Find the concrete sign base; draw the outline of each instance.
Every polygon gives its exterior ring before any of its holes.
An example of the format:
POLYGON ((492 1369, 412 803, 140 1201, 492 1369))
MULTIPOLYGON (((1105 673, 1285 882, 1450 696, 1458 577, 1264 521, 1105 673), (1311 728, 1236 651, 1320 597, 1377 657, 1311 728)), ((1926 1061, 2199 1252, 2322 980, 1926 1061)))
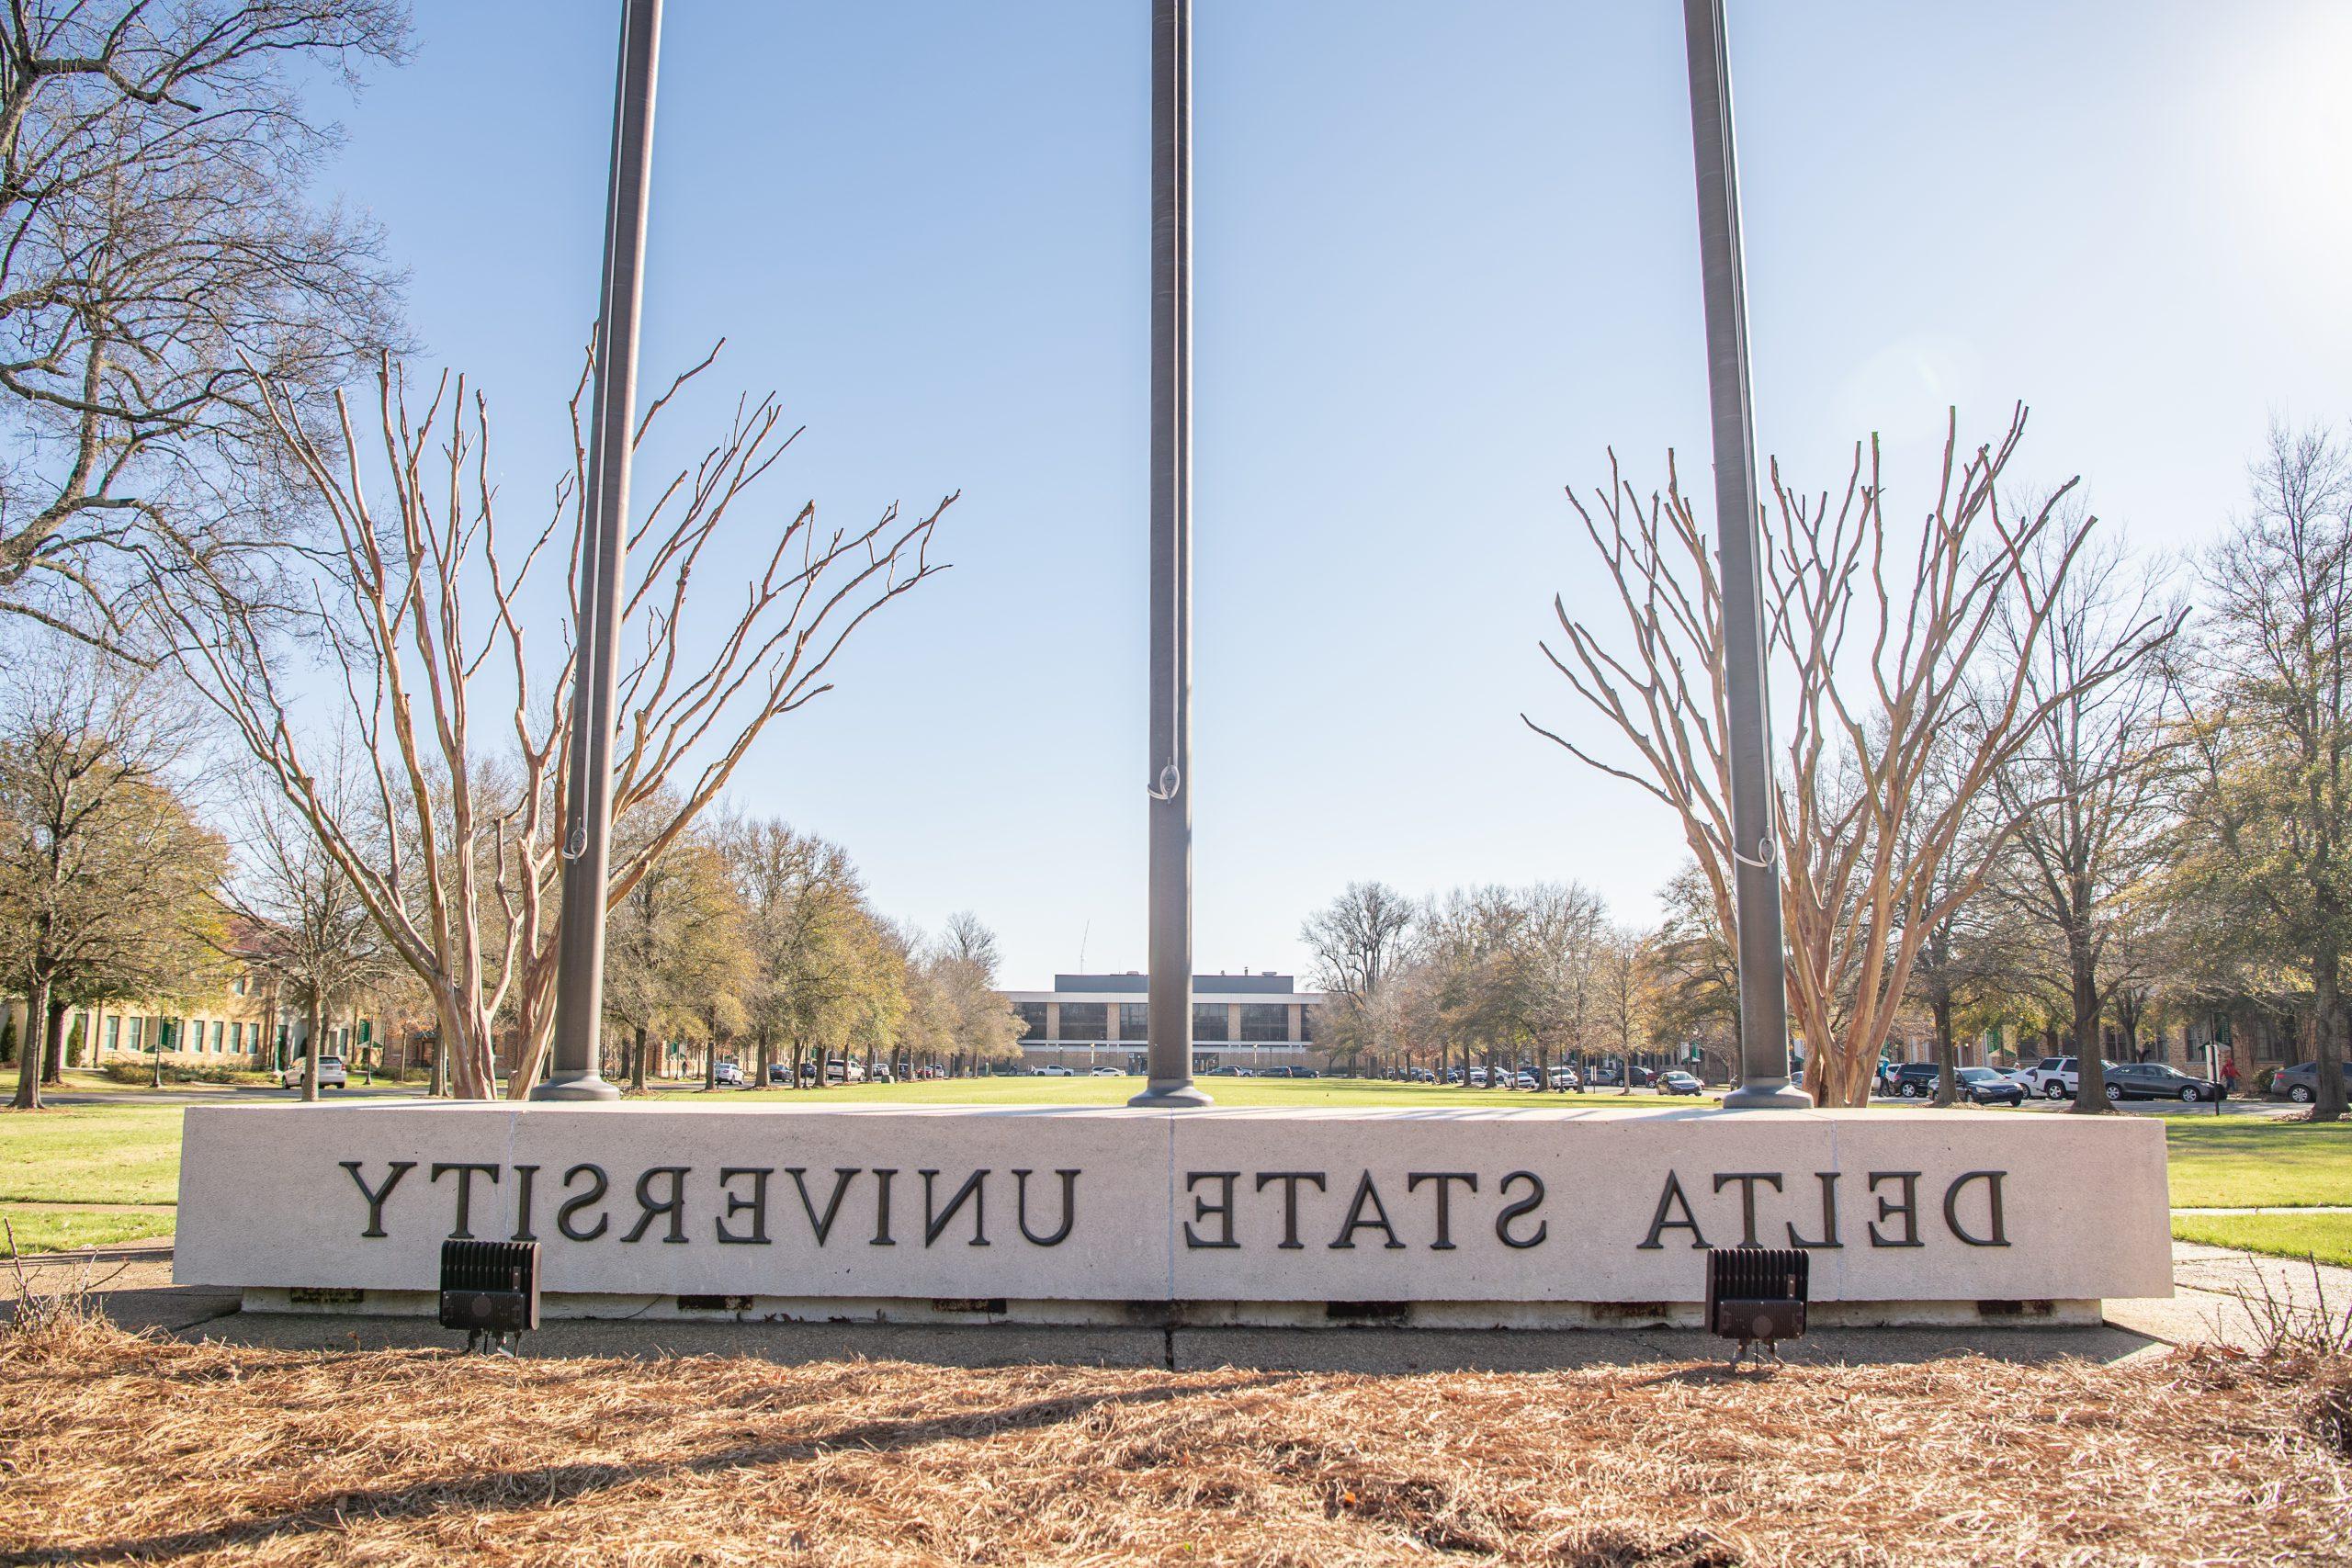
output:
POLYGON ((2163 1124, 2158 1120, 1921 1109, 1782 1112, 1604 1108, 1588 1102, 1513 1108, 1340 1111, 915 1108, 753 1103, 702 1106, 469 1103, 191 1108, 186 1116, 175 1279, 243 1289, 256 1309, 379 1312, 430 1311, 444 1237, 538 1240, 547 1312, 558 1315, 1286 1325, 1363 1322, 1479 1326, 1630 1325, 1695 1321, 1709 1247, 1808 1247, 1818 1323, 2062 1322, 2095 1317, 2100 1298, 2169 1295, 2170 1256, 2163 1124))

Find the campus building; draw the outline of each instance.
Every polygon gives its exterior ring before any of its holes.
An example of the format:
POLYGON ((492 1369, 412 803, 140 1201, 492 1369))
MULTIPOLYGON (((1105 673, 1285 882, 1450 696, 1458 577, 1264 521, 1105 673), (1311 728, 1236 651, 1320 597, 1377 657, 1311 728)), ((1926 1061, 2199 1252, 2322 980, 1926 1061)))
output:
MULTIPOLYGON (((116 1063, 152 1063, 158 1055, 166 1066, 230 1070, 277 1070, 302 1056, 309 1025, 301 1009, 284 1005, 260 974, 235 964, 215 987, 175 998, 129 999, 69 1007, 62 1021, 64 1066, 98 1068, 116 1063)), ((378 1045, 376 1020, 338 1005, 325 1022, 327 1054, 343 1056, 357 1071, 364 1053, 378 1045)), ((0 1038, 9 1060, 39 1033, 24 995, 0 992, 0 1038)))
MULTIPOLYGON (((1102 1065, 1137 1073, 1145 1071, 1148 977, 1138 970, 1119 974, 1059 974, 1049 991, 1009 991, 1005 994, 1023 1020, 1022 1067, 1066 1066, 1082 1074, 1102 1065)), ((1252 1070, 1316 1065, 1320 993, 1296 990, 1294 976, 1270 972, 1194 976, 1193 1048, 1195 1074, 1234 1066, 1252 1070)))

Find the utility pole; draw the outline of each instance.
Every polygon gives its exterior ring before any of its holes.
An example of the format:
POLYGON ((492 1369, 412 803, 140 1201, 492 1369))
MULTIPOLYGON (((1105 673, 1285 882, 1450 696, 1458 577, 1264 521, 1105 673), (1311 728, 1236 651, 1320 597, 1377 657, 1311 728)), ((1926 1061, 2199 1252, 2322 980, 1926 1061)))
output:
POLYGON ((600 1075, 601 1006, 611 812, 611 761, 623 604, 639 324, 662 0, 623 0, 589 457, 591 491, 583 514, 575 681, 567 795, 553 1072, 528 1092, 535 1100, 611 1100, 619 1091, 600 1075))
POLYGON ((1149 716, 1148 1085, 1129 1104, 1156 1107, 1205 1106, 1210 1098, 1192 1081, 1192 604, 1190 0, 1153 0, 1152 71, 1149 716))
POLYGON ((1723 615, 1738 955, 1741 1084, 1723 1100, 1727 1109, 1801 1108, 1811 1099, 1791 1086, 1778 845, 1772 810, 1756 471, 1733 125, 1723 0, 1683 0, 1699 213, 1723 615))

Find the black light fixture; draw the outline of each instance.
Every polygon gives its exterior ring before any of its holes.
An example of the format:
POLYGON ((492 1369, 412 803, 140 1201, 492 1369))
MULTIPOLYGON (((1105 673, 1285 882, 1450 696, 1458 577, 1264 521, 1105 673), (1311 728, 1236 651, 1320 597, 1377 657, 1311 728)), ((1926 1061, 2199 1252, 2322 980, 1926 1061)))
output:
POLYGON ((443 1326, 469 1332, 468 1352, 487 1350, 512 1355, 514 1337, 540 1326, 539 1243, 450 1239, 442 1243, 439 1319, 443 1326))
POLYGON ((1710 1249, 1708 1256, 1706 1318, 1710 1332, 1739 1342, 1730 1364, 1735 1368, 1759 1345, 1774 1362, 1780 1361, 1778 1341, 1801 1337, 1805 1331, 1809 1285, 1809 1253, 1801 1249, 1772 1249, 1747 1247, 1710 1249))

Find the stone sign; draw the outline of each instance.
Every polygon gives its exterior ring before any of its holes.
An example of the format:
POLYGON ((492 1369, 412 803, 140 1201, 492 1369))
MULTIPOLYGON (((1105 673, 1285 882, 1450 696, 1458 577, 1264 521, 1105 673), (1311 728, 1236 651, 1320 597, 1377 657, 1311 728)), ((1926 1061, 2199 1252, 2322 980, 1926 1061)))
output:
POLYGON ((190 1109, 186 1116, 175 1279, 256 1292, 255 1304, 368 1303, 362 1310, 422 1309, 436 1283, 439 1243, 450 1236, 539 1241, 548 1312, 922 1317, 960 1310, 1051 1322, 1180 1313, 1189 1321, 1297 1321, 1318 1314, 1501 1323, 1679 1318, 1703 1295, 1705 1248, 1746 1245, 1809 1248, 1814 1300, 1850 1305, 1846 1320, 1899 1321, 1931 1316, 2079 1317, 2100 1298, 2170 1292, 2163 1125, 2155 1120, 1951 1110, 1759 1112, 1595 1107, 1589 1102, 1533 1108, 1362 1111, 739 1105, 424 1103, 190 1109))

